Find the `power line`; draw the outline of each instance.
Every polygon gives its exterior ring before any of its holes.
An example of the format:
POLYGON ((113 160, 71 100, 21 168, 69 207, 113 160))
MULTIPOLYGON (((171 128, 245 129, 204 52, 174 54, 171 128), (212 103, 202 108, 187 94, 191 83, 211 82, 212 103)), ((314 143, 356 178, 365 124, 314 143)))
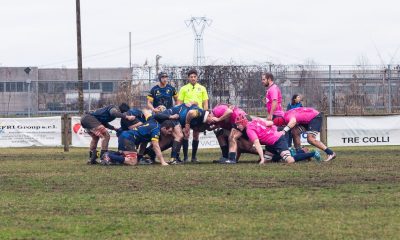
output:
MULTIPOLYGON (((159 35, 156 36, 148 39, 136 42, 133 43, 134 46, 139 47, 144 47, 153 46, 158 44, 161 42, 165 42, 170 40, 179 36, 179 37, 187 34, 184 29, 180 29, 180 30, 167 33, 159 35)), ((107 50, 84 56, 83 55, 83 59, 86 59, 96 57, 101 55, 105 55, 110 56, 110 52, 111 53, 119 52, 121 53, 129 49, 129 44, 123 46, 107 50)), ((77 58, 69 58, 67 59, 66 59, 50 63, 40 65, 37 67, 45 67, 64 63, 75 62, 77 58)), ((115 55, 116 54, 111 54, 111 55, 115 55)))
POLYGON ((273 62, 280 61, 278 60, 280 59, 275 56, 265 53, 265 51, 263 48, 262 50, 253 46, 246 46, 248 45, 242 46, 238 46, 237 42, 231 38, 227 38, 223 36, 214 34, 216 33, 210 33, 210 37, 214 38, 219 41, 223 41, 225 45, 228 44, 232 46, 235 50, 243 50, 247 52, 255 53, 259 55, 262 55, 268 58, 269 61, 275 61, 273 62))
POLYGON ((210 32, 213 32, 220 35, 225 35, 231 39, 232 39, 240 43, 250 46, 254 48, 254 44, 258 46, 258 49, 263 49, 263 51, 267 50, 276 54, 274 55, 282 56, 288 59, 293 59, 302 60, 302 59, 298 57, 291 54, 284 53, 284 52, 273 49, 270 48, 258 42, 253 41, 231 33, 229 33, 214 27, 212 27, 211 29, 210 27, 210 32))

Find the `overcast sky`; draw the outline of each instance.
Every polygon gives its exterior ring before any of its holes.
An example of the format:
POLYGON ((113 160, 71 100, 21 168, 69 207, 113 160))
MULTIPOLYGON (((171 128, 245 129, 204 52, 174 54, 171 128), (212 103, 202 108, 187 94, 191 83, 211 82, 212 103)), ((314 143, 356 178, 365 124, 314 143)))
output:
MULTIPOLYGON (((147 59, 150 65, 155 65, 155 55, 161 55, 161 64, 174 65, 189 65, 193 63, 194 36, 191 28, 187 27, 184 21, 193 17, 206 17, 213 20, 211 26, 207 26, 204 32, 204 49, 207 64, 226 64, 232 62, 240 64, 255 64, 265 62, 288 64, 302 64, 312 61, 318 64, 349 65, 360 63, 360 59, 371 64, 400 63, 400 3, 395 0, 368 1, 348 0, 325 1, 321 0, 292 0, 288 1, 252 0, 140 0, 81 0, 82 43, 83 51, 83 67, 129 67, 129 32, 132 32, 132 63, 143 65, 147 59)), ((42 68, 76 67, 76 5, 74 0, 0 0, 0 66, 38 66, 42 68)))

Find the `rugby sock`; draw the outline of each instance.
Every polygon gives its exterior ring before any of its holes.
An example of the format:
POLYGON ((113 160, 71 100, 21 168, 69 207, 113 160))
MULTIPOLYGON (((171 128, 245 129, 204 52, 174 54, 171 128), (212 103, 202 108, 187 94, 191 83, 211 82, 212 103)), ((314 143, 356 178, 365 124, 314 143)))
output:
POLYGON ((144 155, 148 154, 147 155, 149 154, 149 149, 150 151, 151 147, 147 147, 144 152, 144 155))
POLYGON ((279 162, 281 160, 281 156, 278 154, 274 154, 272 157, 272 162, 279 162))
POLYGON ((138 157, 137 159, 139 160, 144 157, 143 156, 142 154, 138 154, 137 158, 138 157))
POLYGON ((327 148, 323 151, 327 154, 330 155, 334 154, 333 153, 333 151, 331 149, 327 148))
POLYGON ((181 142, 175 141, 173 141, 171 154, 171 158, 177 158, 178 156, 182 145, 181 142))
POLYGON ((95 150, 93 150, 89 152, 89 160, 91 164, 95 164, 96 163, 97 155, 97 151, 95 150))
POLYGON ((108 155, 112 162, 115 163, 123 164, 125 160, 124 156, 121 155, 117 153, 113 152, 109 152, 108 155))
POLYGON ((100 159, 103 155, 105 155, 103 154, 109 150, 101 150, 100 155, 100 159))
POLYGON ((149 155, 151 161, 154 162, 156 157, 156 155, 153 149, 151 148, 153 147, 147 147, 144 153, 145 154, 149 155))
POLYGON ((236 163, 236 152, 229 152, 228 156, 229 160, 235 161, 236 163))
POLYGON ((188 152, 189 140, 183 139, 182 145, 183 149, 184 160, 187 160, 188 158, 188 152))
POLYGON ((92 159, 96 159, 97 157, 97 151, 95 150, 91 150, 89 153, 89 158, 92 159))
POLYGON ((229 150, 229 146, 227 145, 223 146, 220 146, 222 153, 222 157, 227 158, 228 158, 229 150))
POLYGON ((314 157, 315 152, 311 152, 307 153, 298 153, 294 156, 293 157, 295 161, 296 162, 306 160, 306 159, 314 157))
POLYGON ((199 140, 193 140, 192 143, 192 159, 196 159, 197 149, 198 151, 199 140))
POLYGON ((296 148, 296 153, 305 153, 305 151, 301 148, 297 149, 296 148))

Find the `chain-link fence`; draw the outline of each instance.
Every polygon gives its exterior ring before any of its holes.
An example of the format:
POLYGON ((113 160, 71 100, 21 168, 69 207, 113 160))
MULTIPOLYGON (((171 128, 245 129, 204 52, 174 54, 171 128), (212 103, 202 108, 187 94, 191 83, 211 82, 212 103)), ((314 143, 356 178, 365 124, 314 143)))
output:
MULTIPOLYGON (((303 105, 313 107, 329 115, 352 115, 385 114, 400 113, 400 107, 399 97, 400 91, 400 66, 320 66, 298 65, 270 65, 255 66, 206 66, 199 69, 199 82, 207 88, 210 99, 210 107, 222 102, 238 105, 250 114, 265 115, 265 88, 261 82, 261 73, 266 72, 272 72, 282 92, 284 109, 290 101, 293 94, 299 94, 303 96, 303 105)), ((28 76, 17 73, 24 68, 16 68, 9 74, 3 74, 0 69, 0 116, 18 116, 58 115, 62 113, 78 113, 78 81, 74 74, 59 73, 55 70, 50 81, 41 71, 48 73, 49 69, 37 69, 36 77, 28 76)), ((84 73, 83 87, 85 111, 90 111, 108 104, 117 104, 121 102, 129 102, 132 106, 141 107, 146 106, 146 97, 151 87, 157 84, 154 68, 144 67, 131 69, 125 68, 108 70, 104 69, 91 69, 88 75, 84 73)), ((161 70, 169 74, 171 84, 178 89, 187 83, 186 74, 191 67, 172 67, 164 66, 161 70)), ((68 72, 76 72, 76 69, 69 69, 68 72)))

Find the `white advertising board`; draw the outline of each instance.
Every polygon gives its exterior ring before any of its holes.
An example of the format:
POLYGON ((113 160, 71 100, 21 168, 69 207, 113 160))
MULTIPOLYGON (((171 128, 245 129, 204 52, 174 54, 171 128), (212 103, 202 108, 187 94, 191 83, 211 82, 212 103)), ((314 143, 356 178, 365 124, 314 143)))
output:
POLYGON ((61 135, 62 130, 61 127, 61 117, 59 116, 57 117, 49 117, 27 118, 0 118, 0 147, 19 147, 42 146, 62 146, 61 135))
POLYGON ((390 145, 400 145, 400 115, 394 116, 341 116, 327 117, 327 141, 329 146, 367 146, 390 145))
MULTIPOLYGON (((71 117, 71 131, 72 139, 71 146, 76 147, 89 147, 91 139, 91 137, 81 125, 80 122, 80 117, 74 116, 75 117, 71 117)), ((108 130, 110 134, 111 137, 109 143, 109 147, 112 148, 117 148, 118 146, 118 139, 116 135, 116 131, 108 130)), ((110 124, 118 128, 120 127, 120 119, 115 119, 114 121, 110 122, 110 124)), ((101 145, 101 139, 98 144, 98 147, 102 146, 101 145)))

